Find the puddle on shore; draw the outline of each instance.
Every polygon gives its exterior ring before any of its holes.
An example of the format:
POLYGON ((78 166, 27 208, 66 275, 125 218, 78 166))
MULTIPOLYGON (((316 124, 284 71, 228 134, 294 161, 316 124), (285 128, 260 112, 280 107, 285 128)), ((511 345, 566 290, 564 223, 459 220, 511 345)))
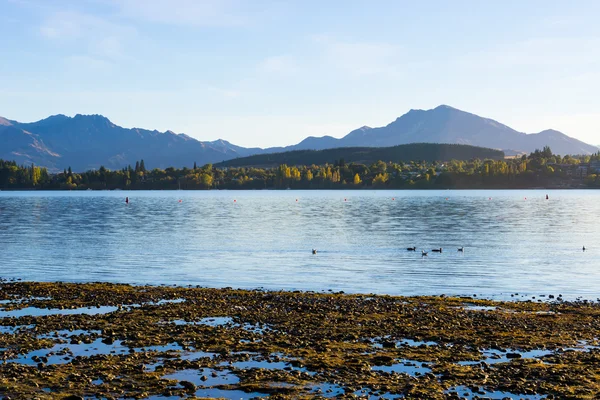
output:
POLYGON ((465 366, 481 364, 483 362, 490 364, 506 363, 516 359, 540 359, 555 352, 548 350, 537 350, 525 351, 509 350, 505 352, 498 350, 489 349, 483 351, 484 359, 477 361, 461 361, 457 363, 460 365, 465 366), (518 355, 521 357, 515 356, 511 357, 510 355, 518 355))
POLYGON ((35 327, 34 325, 17 325, 15 326, 0 326, 0 334, 17 334, 26 331, 35 327))
POLYGON ((342 395, 346 392, 343 387, 337 384, 327 383, 321 383, 313 386, 312 387, 311 393, 323 397, 330 398, 337 397, 342 395))
POLYGON ((214 358, 216 355, 216 353, 208 352, 198 351, 196 352, 187 352, 181 355, 180 358, 181 360, 196 361, 202 358, 214 358))
POLYGON ((294 368, 286 362, 281 362, 261 361, 249 360, 249 361, 225 362, 218 364, 221 366, 231 367, 239 369, 250 369, 255 368, 259 369, 276 370, 283 370, 286 368, 294 368))
POLYGON ((103 354, 121 354, 128 353, 129 349, 123 346, 117 341, 110 345, 102 343, 100 338, 89 344, 57 344, 50 348, 35 350, 26 354, 13 359, 6 360, 5 362, 29 365, 34 365, 41 362, 48 365, 63 364, 69 363, 74 357, 81 356, 88 357, 103 354))
POLYGON ((245 323, 241 324, 234 322, 233 318, 229 317, 208 317, 197 321, 174 320, 165 322, 166 323, 173 323, 176 325, 201 325, 213 327, 240 328, 240 327, 245 330, 257 334, 262 334, 268 330, 274 330, 269 325, 265 324, 255 324, 245 323))
POLYGON ((127 354, 133 352, 148 352, 152 351, 157 352, 182 351, 182 347, 176 343, 160 346, 151 346, 140 348, 130 348, 124 345, 118 340, 110 344, 103 343, 101 337, 90 343, 68 344, 70 343, 57 344, 50 348, 38 349, 12 359, 5 360, 8 363, 12 363, 30 365, 34 365, 41 362, 48 365, 63 364, 70 363, 74 357, 89 357, 97 355, 112 355, 127 354))
POLYGON ((481 306, 470 304, 465 304, 456 308, 461 309, 469 311, 494 311, 498 310, 498 307, 492 306, 481 306))
POLYGON ((297 371, 308 374, 312 376, 316 373, 312 372, 303 367, 297 367, 292 364, 292 360, 280 360, 280 354, 272 354, 272 356, 276 356, 278 359, 273 360, 251 353, 241 353, 250 355, 252 358, 246 360, 234 361, 227 361, 221 362, 218 366, 226 368, 233 368, 241 370, 256 369, 291 371, 297 371))
MULTIPOLYGON (((74 308, 59 309, 53 308, 25 307, 25 308, 8 311, 0 309, 0 318, 8 318, 12 317, 17 318, 25 316, 38 317, 56 315, 75 315, 79 314, 90 315, 97 315, 106 314, 120 310, 128 310, 134 308, 138 308, 146 305, 157 306, 165 304, 174 304, 187 301, 181 297, 177 299, 163 300, 152 302, 138 304, 124 305, 122 307, 112 306, 94 306, 74 308)), ((44 297, 34 298, 20 299, 20 301, 8 300, 1 301, 0 304, 18 303, 29 302, 33 300, 37 300, 44 301, 53 299, 44 297)))
POLYGON ((160 300, 156 302, 143 303, 143 305, 153 305, 157 306, 165 304, 174 304, 181 303, 186 301, 186 299, 182 298, 179 298, 175 299, 166 299, 160 300))
POLYGON ((164 376, 162 377, 165 379, 190 382, 197 386, 204 388, 206 387, 217 386, 232 384, 236 384, 240 382, 239 378, 229 370, 218 370, 207 368, 197 370, 193 370, 191 369, 178 371, 164 376))
MULTIPOLYGON (((69 338, 73 336, 79 336, 77 337, 85 336, 89 336, 93 334, 100 334, 102 331, 94 330, 91 331, 78 329, 76 330, 63 330, 55 331, 45 334, 38 335, 38 338, 42 339, 45 338, 69 338)), ((32 327, 35 325, 29 325, 32 327)))
MULTIPOLYGON (((181 354, 174 358, 170 358, 170 359, 190 361, 197 361, 203 358, 207 358, 211 359, 215 357, 216 353, 205 352, 201 351, 196 351, 194 352, 185 352, 181 354)), ((146 364, 145 367, 146 370, 151 372, 156 371, 157 368, 164 366, 164 359, 151 364, 146 364)))
MULTIPOLYGON (((229 390, 212 388, 210 389, 201 389, 195 392, 195 396, 202 398, 218 398, 235 399, 246 400, 256 398, 260 398, 269 397, 267 394, 255 392, 251 393, 247 393, 243 391, 239 390, 229 390)), ((159 400, 160 398, 155 399, 159 400)))
POLYGON ((394 394, 387 392, 373 392, 372 389, 367 388, 363 388, 353 392, 347 392, 341 385, 329 383, 320 383, 311 387, 311 395, 327 398, 335 398, 344 396, 346 394, 363 399, 375 400, 378 399, 395 399, 403 397, 398 394, 394 394))
POLYGON ((32 296, 30 297, 17 297, 10 299, 8 299, 0 300, 0 305, 11 304, 20 304, 29 302, 34 301, 45 301, 52 300, 52 298, 48 297, 40 297, 32 296))
POLYGON ((374 392, 370 389, 366 388, 354 392, 354 395, 359 397, 361 399, 375 400, 382 399, 395 399, 402 398, 402 396, 397 394, 393 394, 388 392, 374 392))
POLYGON ((108 314, 117 311, 119 308, 115 306, 101 306, 99 307, 85 307, 70 309, 48 309, 33 307, 28 307, 20 309, 8 311, 0 311, 0 318, 8 318, 12 317, 17 318, 27 316, 38 317, 56 315, 75 315, 79 314, 92 315, 108 314))
POLYGON ((372 371, 379 371, 389 373, 403 373, 413 377, 420 376, 432 372, 428 365, 421 362, 416 361, 412 360, 397 360, 399 361, 390 366, 386 366, 384 365, 371 367, 372 371))
POLYGON ((437 342, 429 341, 419 341, 411 339, 404 339, 397 341, 392 340, 387 338, 382 338, 378 337, 371 340, 372 344, 372 347, 380 349, 383 348, 396 348, 406 346, 410 347, 433 346, 437 346, 438 344, 437 342))
POLYGON ((234 325, 233 318, 229 317, 208 317, 192 324, 211 326, 212 327, 226 326, 230 325, 234 325))
POLYGON ((508 392, 498 391, 486 391, 481 388, 476 392, 472 390, 465 386, 458 386, 450 389, 446 391, 446 394, 455 393, 461 398, 465 398, 470 399, 476 398, 500 400, 508 398, 511 399, 536 400, 540 400, 547 397, 544 395, 534 395, 516 394, 508 392))

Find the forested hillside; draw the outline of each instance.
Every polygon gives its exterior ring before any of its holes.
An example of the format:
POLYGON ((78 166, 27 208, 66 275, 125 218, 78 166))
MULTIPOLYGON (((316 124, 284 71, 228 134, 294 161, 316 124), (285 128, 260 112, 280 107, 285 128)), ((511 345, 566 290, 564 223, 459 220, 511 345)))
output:
POLYGON ((418 143, 380 148, 367 147, 337 148, 321 150, 300 150, 277 153, 256 155, 234 159, 217 164, 216 167, 273 167, 281 164, 294 165, 304 165, 332 163, 336 160, 343 160, 347 163, 357 163, 370 164, 377 161, 394 162, 417 160, 430 162, 444 160, 469 160, 474 158, 499 160, 504 158, 504 152, 497 150, 466 145, 425 143, 418 143))

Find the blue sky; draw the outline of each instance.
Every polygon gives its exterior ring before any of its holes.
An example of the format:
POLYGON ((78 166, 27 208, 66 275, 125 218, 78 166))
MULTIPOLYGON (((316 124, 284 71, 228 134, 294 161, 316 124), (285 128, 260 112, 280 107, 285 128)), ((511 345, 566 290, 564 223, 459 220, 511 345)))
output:
POLYGON ((384 126, 412 108, 427 109, 446 104, 503 122, 517 130, 531 133, 553 128, 597 146, 600 142, 600 87, 600 1, 397 1, 125 0, 0 0, 0 116, 27 122, 57 114, 103 114, 119 125, 185 133, 202 140, 226 139, 238 145, 262 147, 295 144, 308 135, 340 137, 359 126, 384 126))

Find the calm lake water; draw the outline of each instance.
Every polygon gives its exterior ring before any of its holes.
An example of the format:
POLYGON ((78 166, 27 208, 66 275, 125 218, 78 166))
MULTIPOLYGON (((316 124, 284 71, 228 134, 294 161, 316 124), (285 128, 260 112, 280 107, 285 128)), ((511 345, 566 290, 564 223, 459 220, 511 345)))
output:
POLYGON ((300 191, 20 192, 0 192, 0 277, 45 281, 105 281, 141 284, 189 284, 215 287, 320 290, 407 295, 428 294, 475 294, 497 298, 509 297, 511 293, 534 295, 562 293, 565 298, 582 297, 592 299, 600 296, 600 191, 528 191, 300 191), (422 257, 420 251, 440 247, 444 252, 422 257), (406 247, 417 246, 419 253, 407 252, 406 247), (461 246, 466 247, 463 254, 456 250, 461 246))

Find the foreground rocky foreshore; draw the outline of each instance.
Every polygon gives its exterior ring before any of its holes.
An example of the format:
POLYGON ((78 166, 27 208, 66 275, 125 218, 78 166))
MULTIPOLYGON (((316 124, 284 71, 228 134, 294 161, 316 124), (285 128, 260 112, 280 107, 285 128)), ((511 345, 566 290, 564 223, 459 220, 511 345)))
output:
POLYGON ((587 302, 499 302, 468 298, 430 297, 405 297, 287 292, 272 292, 182 287, 133 286, 103 283, 86 284, 3 282, 0 288, 0 395, 10 399, 89 398, 141 398, 164 399, 184 397, 251 398, 255 397, 304 398, 327 397, 454 399, 462 398, 591 399, 600 397, 600 304, 587 302))

